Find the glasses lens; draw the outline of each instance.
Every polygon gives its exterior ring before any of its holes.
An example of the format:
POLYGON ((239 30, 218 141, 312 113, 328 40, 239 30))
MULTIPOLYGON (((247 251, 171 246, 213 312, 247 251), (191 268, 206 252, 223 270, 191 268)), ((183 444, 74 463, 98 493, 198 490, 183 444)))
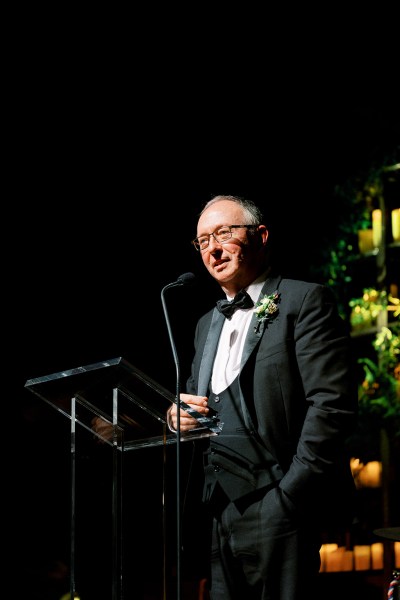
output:
POLYGON ((222 242, 227 240, 231 238, 231 231, 230 227, 226 226, 223 226, 215 232, 214 231, 214 236, 218 242, 222 242))
POLYGON ((230 226, 223 226, 218 229, 211 234, 198 237, 192 242, 197 250, 205 250, 209 245, 209 241, 212 235, 215 240, 219 243, 226 241, 232 237, 232 234, 230 226))
POLYGON ((206 249, 209 243, 209 237, 207 236, 203 236, 196 239, 196 246, 201 250, 206 249))

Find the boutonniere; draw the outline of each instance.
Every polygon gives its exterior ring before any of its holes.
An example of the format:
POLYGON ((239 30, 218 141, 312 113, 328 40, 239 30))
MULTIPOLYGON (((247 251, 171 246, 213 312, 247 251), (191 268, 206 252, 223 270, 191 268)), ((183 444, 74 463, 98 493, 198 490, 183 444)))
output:
POLYGON ((278 304, 280 300, 280 295, 277 290, 272 294, 266 295, 255 305, 254 312, 257 316, 258 322, 254 329, 255 333, 258 333, 261 325, 264 321, 269 321, 278 311, 278 304))

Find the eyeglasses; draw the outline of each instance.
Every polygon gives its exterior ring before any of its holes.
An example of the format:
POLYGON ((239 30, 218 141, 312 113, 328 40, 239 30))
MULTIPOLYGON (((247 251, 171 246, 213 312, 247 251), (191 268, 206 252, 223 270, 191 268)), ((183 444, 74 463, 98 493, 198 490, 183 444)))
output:
POLYGON ((203 251, 208 248, 211 235, 212 235, 217 243, 223 243, 227 241, 232 238, 233 234, 232 229, 241 228, 257 228, 259 225, 231 225, 229 226, 225 225, 220 227, 213 232, 209 234, 203 235, 196 238, 191 242, 198 251, 203 251))

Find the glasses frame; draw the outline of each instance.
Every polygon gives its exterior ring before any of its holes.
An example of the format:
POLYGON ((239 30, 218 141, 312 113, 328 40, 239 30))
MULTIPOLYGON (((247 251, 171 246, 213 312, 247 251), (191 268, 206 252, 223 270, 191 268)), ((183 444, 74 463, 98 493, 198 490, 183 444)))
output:
POLYGON ((210 237, 213 236, 215 241, 222 244, 229 241, 233 236, 231 229, 244 228, 256 228, 260 225, 250 224, 245 225, 222 225, 212 232, 210 234, 205 234, 204 237, 208 235, 208 239, 207 246, 201 249, 197 238, 191 241, 195 249, 200 252, 205 251, 209 246, 210 241, 210 237), (215 233, 220 229, 225 228, 223 227, 229 228, 230 233, 230 237, 225 240, 221 242, 216 238, 215 233))

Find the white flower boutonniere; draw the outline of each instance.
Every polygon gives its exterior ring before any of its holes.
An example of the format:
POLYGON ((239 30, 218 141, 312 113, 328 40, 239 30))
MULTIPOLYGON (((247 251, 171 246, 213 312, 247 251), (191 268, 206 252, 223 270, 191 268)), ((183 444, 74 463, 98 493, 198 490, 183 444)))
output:
POLYGON ((265 321, 269 321, 278 311, 278 304, 280 300, 280 295, 277 290, 274 293, 269 295, 265 295, 256 305, 254 309, 254 313, 256 313, 258 320, 257 326, 254 329, 257 334, 259 330, 261 325, 265 321))

